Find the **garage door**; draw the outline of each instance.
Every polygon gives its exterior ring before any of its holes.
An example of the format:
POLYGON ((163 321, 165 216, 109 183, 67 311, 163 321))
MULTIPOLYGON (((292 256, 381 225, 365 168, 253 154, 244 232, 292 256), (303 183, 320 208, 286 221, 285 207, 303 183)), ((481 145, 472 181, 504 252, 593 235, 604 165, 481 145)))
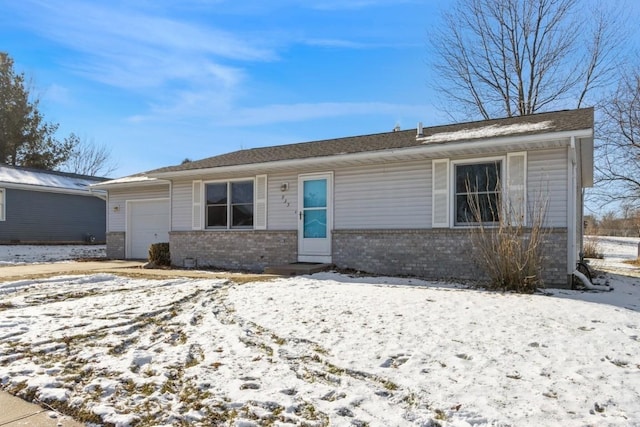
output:
POLYGON ((127 258, 134 259, 147 259, 149 247, 152 243, 169 242, 170 218, 170 207, 169 200, 154 200, 152 201, 130 201, 128 204, 128 219, 127 236, 129 237, 127 243, 127 258))

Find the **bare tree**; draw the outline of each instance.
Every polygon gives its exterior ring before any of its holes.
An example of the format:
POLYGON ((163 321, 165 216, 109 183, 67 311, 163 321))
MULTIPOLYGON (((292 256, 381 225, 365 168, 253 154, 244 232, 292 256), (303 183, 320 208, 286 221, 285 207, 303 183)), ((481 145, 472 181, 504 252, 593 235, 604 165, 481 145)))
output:
MULTIPOLYGON (((595 3, 584 0, 459 0, 456 4, 444 14, 444 25, 430 34, 434 70, 436 74, 432 85, 448 100, 449 113, 454 116, 462 114, 467 118, 480 116, 485 119, 497 116, 520 116, 555 108, 579 108, 587 102, 590 93, 611 83, 622 46, 621 21, 613 12, 595 8, 595 3)), ((601 1, 597 7, 605 7, 601 1)))
POLYGON ((104 145, 97 144, 92 140, 82 139, 73 133, 71 133, 68 139, 71 143, 73 148, 68 159, 62 166, 62 170, 83 175, 98 176, 108 176, 114 172, 117 168, 117 164, 112 161, 111 156, 111 149, 104 145))
POLYGON ((603 117, 602 126, 598 129, 596 173, 596 180, 599 184, 597 196, 604 202, 620 202, 628 209, 634 210, 640 208, 640 70, 636 70, 622 78, 614 94, 609 102, 603 104, 601 111, 603 117))

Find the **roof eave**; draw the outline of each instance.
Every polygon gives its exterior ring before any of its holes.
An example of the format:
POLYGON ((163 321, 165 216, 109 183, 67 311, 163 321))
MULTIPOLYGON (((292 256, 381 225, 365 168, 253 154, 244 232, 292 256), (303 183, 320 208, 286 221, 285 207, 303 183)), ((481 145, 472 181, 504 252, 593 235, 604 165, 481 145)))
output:
POLYGON ((450 141, 445 143, 431 142, 416 146, 401 148, 324 156, 283 160, 206 168, 154 173, 147 173, 148 177, 163 179, 170 179, 210 173, 240 172, 267 167, 274 168, 292 166, 305 166, 328 162, 336 162, 344 159, 355 160, 379 159, 400 154, 406 155, 417 154, 435 154, 446 149, 447 152, 456 151, 462 151, 469 148, 494 148, 498 149, 516 143, 529 143, 550 140, 557 140, 568 139, 572 136, 578 138, 587 138, 593 136, 593 128, 585 129, 528 135, 499 137, 480 140, 450 141))
POLYGON ((87 196, 100 197, 104 194, 101 190, 92 190, 91 186, 87 186, 86 189, 75 189, 56 187, 38 185, 0 182, 0 187, 4 188, 29 191, 45 192, 63 194, 87 196))
POLYGON ((118 180, 107 181, 105 182, 91 185, 91 189, 104 190, 108 190, 121 188, 140 187, 148 187, 162 185, 167 185, 171 183, 168 180, 152 177, 153 179, 140 180, 122 181, 118 182, 118 180))

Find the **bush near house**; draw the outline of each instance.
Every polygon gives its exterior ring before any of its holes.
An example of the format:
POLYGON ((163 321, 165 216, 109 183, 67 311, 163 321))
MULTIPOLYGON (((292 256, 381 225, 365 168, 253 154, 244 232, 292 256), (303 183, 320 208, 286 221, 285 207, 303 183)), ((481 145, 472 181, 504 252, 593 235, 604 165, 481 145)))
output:
POLYGON ((149 262, 153 263, 156 265, 167 266, 171 265, 170 251, 169 247, 169 243, 155 243, 150 246, 149 251, 149 262))
MULTIPOLYGON (((488 289, 526 293, 532 293, 544 286, 541 273, 545 254, 543 247, 549 231, 543 226, 548 204, 547 199, 539 194, 528 214, 529 223, 525 224, 524 213, 519 209, 515 209, 511 200, 504 200, 499 196, 494 200, 485 199, 476 193, 469 196, 468 201, 471 216, 476 224, 470 228, 471 239, 474 247, 473 256, 477 264, 489 279, 488 289)), ((495 189, 500 190, 500 182, 495 189)))

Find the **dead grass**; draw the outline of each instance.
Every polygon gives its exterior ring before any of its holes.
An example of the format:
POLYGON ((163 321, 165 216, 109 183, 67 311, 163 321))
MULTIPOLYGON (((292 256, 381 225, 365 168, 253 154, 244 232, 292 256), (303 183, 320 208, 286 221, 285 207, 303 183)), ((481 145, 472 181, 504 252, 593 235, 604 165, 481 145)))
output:
POLYGON ((489 289, 504 291, 513 291, 521 293, 532 293, 544 286, 541 274, 545 254, 544 245, 549 230, 543 227, 548 205, 546 198, 538 197, 530 208, 526 219, 524 212, 512 207, 514 204, 499 198, 496 206, 490 201, 482 200, 477 194, 469 195, 468 202, 474 222, 470 232, 474 250, 473 255, 477 264, 484 272, 489 279, 489 289), (490 216, 495 220, 490 223, 485 223, 486 209, 490 209, 490 216))
POLYGON ((586 238, 583 243, 583 254, 585 258, 603 259, 604 257, 598 241, 594 239, 590 239, 586 238))

